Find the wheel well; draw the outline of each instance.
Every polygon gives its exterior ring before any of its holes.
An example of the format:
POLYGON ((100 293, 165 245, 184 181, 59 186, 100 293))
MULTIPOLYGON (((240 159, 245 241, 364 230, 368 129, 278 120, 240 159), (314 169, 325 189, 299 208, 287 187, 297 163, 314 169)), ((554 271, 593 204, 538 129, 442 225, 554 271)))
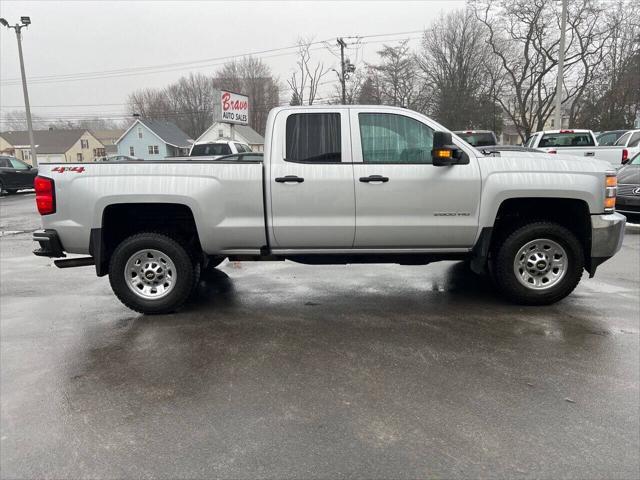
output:
POLYGON ((517 198, 505 200, 500 206, 494 224, 491 244, 491 249, 513 230, 526 223, 543 220, 555 222, 563 226, 573 232, 582 244, 586 257, 589 257, 591 238, 591 226, 588 206, 585 201, 574 199, 550 198, 517 198))
POLYGON ((139 232, 150 231, 163 233, 174 238, 187 247, 188 251, 195 255, 200 254, 202 250, 193 213, 189 207, 181 204, 161 203, 129 203, 109 205, 104 209, 102 220, 102 229, 98 232, 92 232, 91 251, 96 260, 96 267, 98 275, 107 274, 110 256, 118 245, 126 238, 139 232))

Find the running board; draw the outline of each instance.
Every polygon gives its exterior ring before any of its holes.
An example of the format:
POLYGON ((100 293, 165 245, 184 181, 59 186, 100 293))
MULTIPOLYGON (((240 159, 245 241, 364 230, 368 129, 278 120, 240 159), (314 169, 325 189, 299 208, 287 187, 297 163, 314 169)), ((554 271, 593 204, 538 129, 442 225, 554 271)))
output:
POLYGON ((58 268, 69 268, 87 266, 91 266, 95 265, 95 261, 93 257, 80 257, 82 258, 63 259, 59 260, 55 260, 54 263, 58 268))

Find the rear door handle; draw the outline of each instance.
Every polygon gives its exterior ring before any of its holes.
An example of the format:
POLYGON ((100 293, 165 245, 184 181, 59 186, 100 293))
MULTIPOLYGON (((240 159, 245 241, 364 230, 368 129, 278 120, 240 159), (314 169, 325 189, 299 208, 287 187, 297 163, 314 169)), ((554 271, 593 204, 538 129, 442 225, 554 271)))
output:
POLYGON ((385 183, 389 181, 389 178, 384 176, 378 175, 370 175, 372 176, 365 177, 361 177, 360 176, 359 181, 365 183, 376 182, 385 183))
POLYGON ((584 156, 595 156, 595 152, 585 152, 584 156))
POLYGON ((278 183, 300 183, 304 182, 304 178, 299 177, 295 175, 288 175, 284 177, 278 177, 274 180, 278 183))

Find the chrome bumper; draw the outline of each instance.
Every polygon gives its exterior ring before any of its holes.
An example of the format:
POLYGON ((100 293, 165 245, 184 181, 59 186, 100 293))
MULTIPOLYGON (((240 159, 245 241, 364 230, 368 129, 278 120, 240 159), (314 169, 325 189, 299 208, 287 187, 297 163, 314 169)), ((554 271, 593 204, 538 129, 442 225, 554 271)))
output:
POLYGON ((622 215, 618 213, 611 214, 591 215, 591 245, 590 260, 587 266, 587 271, 593 276, 598 266, 613 256, 620 250, 623 241, 626 218, 622 215))

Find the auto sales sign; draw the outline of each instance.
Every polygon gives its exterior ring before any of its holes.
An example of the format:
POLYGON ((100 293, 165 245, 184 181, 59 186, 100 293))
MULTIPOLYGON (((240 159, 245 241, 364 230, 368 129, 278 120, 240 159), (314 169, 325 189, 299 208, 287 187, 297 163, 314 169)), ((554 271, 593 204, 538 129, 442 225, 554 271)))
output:
POLYGON ((246 125, 248 124, 249 112, 249 100, 247 96, 241 94, 220 90, 220 118, 222 122, 246 125))

